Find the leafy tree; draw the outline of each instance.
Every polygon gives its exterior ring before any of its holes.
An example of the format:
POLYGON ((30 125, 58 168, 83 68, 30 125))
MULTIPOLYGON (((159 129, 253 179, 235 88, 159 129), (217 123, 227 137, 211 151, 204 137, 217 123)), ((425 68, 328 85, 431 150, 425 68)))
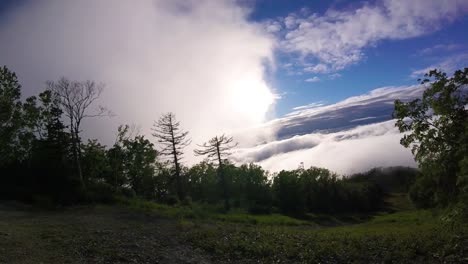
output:
MULTIPOLYGON (((433 199, 438 204, 445 205, 450 202, 455 201, 461 189, 464 159, 466 158, 468 139, 468 93, 467 89, 468 81, 468 67, 463 70, 458 70, 450 77, 438 70, 431 70, 421 82, 426 88, 421 98, 409 102, 395 101, 395 108, 394 115, 397 119, 396 125, 404 135, 400 142, 404 147, 410 147, 422 171, 422 176, 430 178, 421 182, 428 183, 433 182, 436 191, 433 199)), ((422 195, 426 199, 427 195, 422 195)))
POLYGON ((109 111, 106 108, 99 106, 97 111, 90 112, 90 108, 100 96, 103 89, 103 84, 97 84, 92 81, 76 82, 78 81, 71 81, 65 78, 61 78, 57 82, 49 81, 47 83, 48 89, 56 93, 61 107, 68 119, 69 123, 69 129, 72 141, 72 146, 73 156, 78 173, 79 179, 83 187, 85 187, 81 164, 81 137, 80 137, 82 121, 87 118, 110 115, 109 111))
POLYGON ((70 139, 69 134, 65 131, 65 127, 61 120, 62 114, 57 96, 53 91, 47 90, 39 94, 39 100, 37 101, 36 97, 29 97, 24 105, 24 111, 23 120, 28 127, 32 130, 37 137, 33 141, 30 158, 28 162, 31 172, 31 179, 34 185, 34 193, 39 195, 51 197, 54 202, 65 204, 74 202, 81 198, 81 194, 76 188, 74 181, 69 177, 70 171, 69 152, 70 154, 70 139))
POLYGON ((110 177, 112 182, 113 179, 119 188, 126 183, 128 183, 136 194, 152 198, 155 196, 155 186, 154 177, 157 153, 152 143, 141 135, 137 135, 133 137, 129 134, 129 125, 119 126, 118 140, 114 146, 109 152, 110 164, 118 166, 113 169, 114 177, 110 177))
POLYGON ((260 165, 250 164, 244 164, 236 168, 231 178, 233 194, 231 195, 239 201, 239 204, 245 204, 248 209, 251 213, 267 213, 271 211, 272 201, 270 186, 270 182, 268 178, 268 174, 260 165))
POLYGON ((133 139, 124 141, 123 145, 125 152, 124 168, 130 184, 135 193, 143 195, 147 197, 154 197, 154 184, 153 180, 155 168, 156 152, 151 142, 140 135, 133 138, 133 139))
POLYGON ((218 195, 219 191, 218 184, 219 180, 216 167, 212 163, 205 161, 196 164, 190 168, 188 173, 189 177, 190 189, 190 195, 194 201, 200 201, 204 202, 213 203, 217 202, 222 195, 218 195))
POLYGON ((97 182, 98 181, 105 181, 105 179, 109 177, 110 171, 109 161, 108 159, 106 147, 98 142, 95 138, 94 140, 88 140, 87 144, 82 144, 82 163, 83 173, 84 179, 87 184, 91 181, 97 182))
POLYGON ((167 156, 171 158, 173 163, 174 169, 174 176, 176 181, 177 189, 177 193, 179 200, 183 200, 185 194, 184 194, 182 178, 181 173, 181 161, 183 154, 183 149, 191 143, 191 140, 187 138, 188 132, 181 130, 180 126, 180 122, 176 121, 175 115, 172 113, 167 113, 162 116, 159 120, 154 123, 152 130, 154 131, 153 136, 157 138, 158 143, 160 143, 161 147, 159 151, 159 155, 167 156))
POLYGON ((222 190, 223 188, 223 193, 225 209, 229 210, 230 206, 229 201, 228 184, 225 177, 223 169, 223 159, 225 159, 231 154, 231 150, 238 144, 232 144, 233 137, 227 137, 223 134, 221 137, 215 136, 207 142, 200 146, 202 148, 194 151, 196 155, 206 155, 209 159, 217 161, 218 165, 218 173, 220 180, 222 190))
POLYGON ((305 202, 303 198, 301 187, 299 174, 295 170, 289 171, 283 170, 274 176, 272 188, 276 204, 283 213, 289 214, 293 213, 294 214, 301 213, 305 211, 305 202))
POLYGON ((21 134, 22 122, 22 104, 20 100, 21 94, 21 86, 15 73, 11 71, 5 66, 0 67, 0 166, 6 166, 6 164, 10 163, 19 158, 21 134))

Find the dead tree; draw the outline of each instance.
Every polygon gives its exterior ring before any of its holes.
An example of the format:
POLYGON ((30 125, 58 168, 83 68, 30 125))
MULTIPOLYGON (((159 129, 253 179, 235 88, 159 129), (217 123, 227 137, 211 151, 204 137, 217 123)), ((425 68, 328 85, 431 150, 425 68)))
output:
POLYGON ((81 137, 80 137, 82 121, 87 118, 94 117, 109 116, 110 112, 105 107, 99 106, 94 112, 89 109, 99 97, 104 87, 104 84, 97 84, 93 81, 85 81, 81 82, 75 81, 71 81, 63 77, 56 82, 50 81, 47 82, 48 89, 53 91, 57 94, 61 108, 69 121, 69 129, 72 142, 72 152, 74 161, 77 168, 79 179, 83 187, 85 187, 85 183, 82 172, 81 163, 81 137))
POLYGON ((233 143, 233 137, 226 137, 223 133, 220 137, 216 136, 211 139, 207 142, 202 145, 198 146, 202 148, 194 151, 196 155, 202 155, 207 156, 210 160, 218 162, 218 175, 223 191, 223 196, 226 210, 230 209, 228 188, 224 170, 223 165, 223 161, 230 155, 233 148, 237 146, 237 143, 233 143))
POLYGON ((153 136, 156 137, 161 146, 158 154, 169 157, 172 159, 175 170, 174 171, 174 177, 176 181, 178 198, 181 200, 183 199, 185 195, 182 187, 181 172, 181 161, 183 154, 183 149, 191 143, 191 140, 187 138, 188 131, 184 131, 180 129, 180 122, 176 121, 175 115, 170 112, 163 115, 159 120, 154 123, 152 130, 154 131, 153 136))

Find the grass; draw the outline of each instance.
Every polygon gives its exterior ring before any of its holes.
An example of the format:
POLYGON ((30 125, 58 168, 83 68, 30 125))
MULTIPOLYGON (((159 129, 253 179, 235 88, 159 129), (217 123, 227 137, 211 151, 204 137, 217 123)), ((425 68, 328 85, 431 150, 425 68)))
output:
MULTIPOLYGON (((42 211, 19 208, 7 210, 0 206, 0 263, 187 263, 221 263, 225 262, 246 263, 468 263, 468 227, 467 223, 451 228, 444 226, 436 212, 425 210, 404 209, 394 213, 387 212, 365 217, 361 215, 336 216, 311 214, 304 220, 278 214, 264 215, 252 215, 242 210, 236 210, 223 214, 221 207, 195 204, 188 206, 171 206, 135 199, 119 199, 119 205, 101 205, 63 209, 54 211, 42 211)), ((395 199, 404 207, 401 197, 395 199)))
POLYGON ((216 222, 239 223, 257 225, 284 225, 288 226, 311 225, 315 225, 315 223, 294 218, 279 214, 257 215, 250 214, 243 210, 238 209, 232 210, 227 213, 219 213, 223 210, 220 207, 207 205, 194 204, 190 206, 172 206, 160 204, 140 199, 120 199, 119 203, 137 211, 149 214, 155 214, 163 217, 181 219, 188 219, 209 222, 216 222))
POLYGON ((274 226, 250 226, 221 223, 209 226, 205 225, 192 230, 187 237, 188 241, 216 256, 221 260, 232 259, 241 259, 248 261, 259 260, 266 263, 281 262, 344 263, 432 263, 436 262, 463 263, 468 261, 468 232, 467 228, 456 230, 447 230, 442 227, 437 217, 428 211, 413 211, 377 216, 370 221, 362 224, 316 229, 306 227, 274 226))

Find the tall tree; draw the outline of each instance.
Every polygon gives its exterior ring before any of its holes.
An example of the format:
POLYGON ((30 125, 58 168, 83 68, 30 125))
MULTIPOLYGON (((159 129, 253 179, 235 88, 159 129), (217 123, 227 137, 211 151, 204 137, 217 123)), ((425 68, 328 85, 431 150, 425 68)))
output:
POLYGON ((28 164, 31 170, 31 181, 33 184, 33 193, 51 197, 54 202, 66 204, 76 200, 80 195, 75 188, 75 180, 68 177, 70 165, 70 139, 69 135, 65 130, 66 128, 62 122, 62 111, 60 107, 57 95, 49 89, 39 94, 38 101, 36 101, 36 97, 29 97, 24 104, 23 122, 33 131, 34 135, 30 158, 28 164))
POLYGON ((19 150, 18 145, 20 137, 19 133, 22 126, 21 119, 22 121, 22 104, 20 100, 21 94, 21 86, 18 81, 16 74, 5 66, 0 68, 0 166, 13 161, 16 157, 16 152, 19 150))
MULTIPOLYGON (((438 70, 431 70, 420 83, 427 86, 421 98, 408 102, 396 101, 394 115, 397 119, 396 124, 400 131, 406 133, 400 141, 403 146, 411 148, 416 160, 422 170, 424 179, 419 179, 419 184, 432 185, 420 189, 427 189, 431 187, 436 190, 435 195, 432 199, 438 204, 444 204, 455 200, 461 188, 461 179, 463 171, 462 161, 466 158, 468 146, 468 93, 467 89, 468 81, 468 68, 456 71, 453 76, 449 77, 444 73, 438 70)), ((428 196, 423 198, 427 200, 428 196)))
POLYGON ((154 131, 153 136, 156 137, 161 146, 158 154, 169 157, 172 159, 174 167, 174 176, 176 181, 177 189, 177 195, 181 201, 184 197, 184 193, 182 184, 181 173, 181 161, 183 154, 183 149, 191 143, 191 141, 188 137, 187 139, 188 131, 181 130, 180 126, 180 122, 176 121, 175 115, 170 112, 163 115, 159 120, 154 123, 152 130, 154 131))
POLYGON ((97 110, 93 111, 89 109, 96 101, 100 96, 104 87, 104 84, 97 84, 93 81, 83 81, 85 82, 71 81, 63 77, 56 82, 48 81, 47 84, 48 88, 56 93, 63 111, 67 117, 69 122, 69 128, 72 141, 72 148, 73 156, 78 173, 79 179, 83 187, 85 186, 81 165, 81 137, 80 137, 82 121, 87 118, 105 116, 110 114, 106 108, 99 106, 97 110))
POLYGON ((221 186, 223 190, 224 201, 226 210, 229 210, 230 206, 229 201, 229 196, 227 182, 223 168, 223 160, 227 158, 231 153, 232 149, 238 145, 233 143, 233 137, 226 137, 223 133, 223 135, 214 137, 207 142, 202 145, 200 145, 201 149, 194 150, 196 155, 206 155, 209 159, 217 161, 218 165, 218 173, 220 180, 221 186))

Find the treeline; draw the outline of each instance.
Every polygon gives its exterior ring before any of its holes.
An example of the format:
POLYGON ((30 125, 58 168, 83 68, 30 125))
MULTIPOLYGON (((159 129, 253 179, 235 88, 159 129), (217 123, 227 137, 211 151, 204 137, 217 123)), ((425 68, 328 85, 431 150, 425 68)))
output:
POLYGON ((114 145, 108 148, 95 140, 81 141, 81 121, 88 117, 101 116, 108 111, 101 107, 96 113, 89 108, 100 95, 102 87, 92 82, 73 82, 66 79, 47 83, 47 89, 38 95, 21 100, 21 87, 15 74, 4 66, 0 71, 0 106, 1 110, 0 143, 0 199, 18 199, 23 201, 67 205, 86 202, 113 202, 116 197, 137 197, 169 204, 197 202, 218 205, 228 211, 232 207, 244 208, 253 213, 268 213, 274 210, 290 214, 301 214, 309 212, 366 212, 380 209, 384 194, 379 185, 370 181, 360 181, 344 179, 325 169, 312 167, 270 174, 256 164, 234 165, 228 159, 231 150, 234 146, 232 137, 217 136, 202 145, 194 154, 206 156, 206 160, 191 167, 183 166, 184 147, 191 143, 187 132, 182 130, 172 113, 165 114, 156 122, 153 128, 156 145, 142 135, 136 134, 127 124, 119 127, 114 145))
POLYGON ((420 172, 409 169, 378 169, 344 178, 324 169, 312 167, 270 174, 255 164, 236 165, 229 162, 230 151, 236 146, 232 137, 216 136, 198 147, 194 154, 205 157, 205 161, 190 167, 185 166, 183 160, 184 148, 191 143, 188 133, 182 129, 174 114, 168 113, 160 117, 155 123, 151 140, 137 133, 126 125, 119 126, 115 143, 108 148, 94 139, 85 143, 81 141, 82 123, 86 118, 110 115, 104 106, 92 111, 101 93, 103 86, 92 81, 76 82, 63 78, 55 82, 47 82, 47 89, 38 95, 21 100, 21 87, 14 72, 3 66, 0 70, 0 199, 18 199, 24 201, 66 205, 87 202, 113 202, 116 197, 138 197, 168 204, 188 204, 195 202, 218 205, 226 211, 233 207, 245 208, 253 213, 266 213, 277 210, 287 214, 304 214, 310 212, 367 212, 380 209, 386 192, 409 192, 409 196, 418 207, 426 207, 458 205, 454 212, 468 216, 468 143, 468 94, 466 90, 468 83, 468 68, 457 72, 450 78, 444 73, 433 70, 421 84, 431 83, 422 98, 409 102, 395 101, 396 126, 404 133, 401 144, 411 148, 420 167, 420 172))

